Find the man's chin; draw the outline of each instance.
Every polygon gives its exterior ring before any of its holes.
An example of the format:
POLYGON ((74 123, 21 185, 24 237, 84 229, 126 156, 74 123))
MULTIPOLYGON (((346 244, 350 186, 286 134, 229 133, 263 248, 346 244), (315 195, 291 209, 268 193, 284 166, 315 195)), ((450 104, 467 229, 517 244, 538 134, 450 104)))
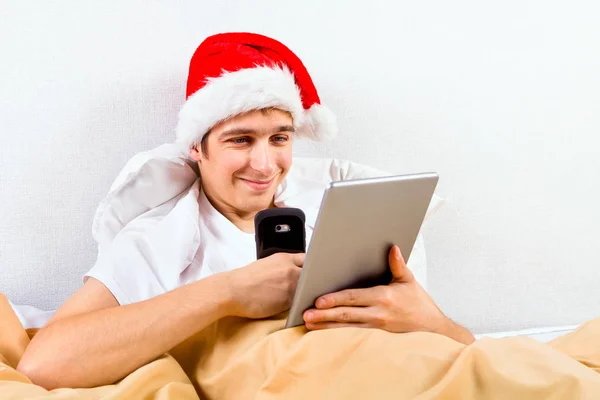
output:
POLYGON ((245 197, 245 199, 240 203, 244 205, 244 209, 248 212, 258 212, 270 208, 273 203, 274 194, 264 193, 262 194, 255 194, 252 196, 245 197))

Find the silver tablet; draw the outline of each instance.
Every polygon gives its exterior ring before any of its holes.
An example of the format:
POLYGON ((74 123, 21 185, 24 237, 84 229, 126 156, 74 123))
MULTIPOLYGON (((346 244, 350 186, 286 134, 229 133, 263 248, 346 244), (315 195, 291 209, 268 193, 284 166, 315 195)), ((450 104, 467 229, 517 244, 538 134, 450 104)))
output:
POLYGON ((388 266, 388 252, 393 245, 397 243, 407 263, 438 181, 437 173, 416 174, 334 182, 326 189, 289 314, 285 327, 292 327, 304 324, 303 317, 304 310, 314 307, 315 300, 322 295, 349 288, 366 287, 389 282, 391 278, 388 266))

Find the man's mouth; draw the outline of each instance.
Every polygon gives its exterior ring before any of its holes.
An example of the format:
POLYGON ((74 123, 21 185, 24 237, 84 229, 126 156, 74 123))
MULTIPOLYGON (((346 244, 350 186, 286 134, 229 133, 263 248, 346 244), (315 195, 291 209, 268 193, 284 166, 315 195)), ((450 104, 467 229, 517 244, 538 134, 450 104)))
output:
POLYGON ((254 190, 258 191, 262 191, 266 190, 270 188, 275 179, 275 177, 272 178, 268 180, 253 180, 241 178, 238 178, 245 183, 251 188, 254 190))

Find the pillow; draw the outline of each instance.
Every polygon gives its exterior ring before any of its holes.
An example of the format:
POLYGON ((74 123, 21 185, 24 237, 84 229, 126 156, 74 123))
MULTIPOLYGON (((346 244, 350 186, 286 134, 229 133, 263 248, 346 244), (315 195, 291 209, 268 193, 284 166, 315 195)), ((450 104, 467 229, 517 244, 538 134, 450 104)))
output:
POLYGON ((165 203, 182 193, 192 185, 199 175, 197 165, 183 154, 179 145, 171 144, 164 144, 152 150, 135 155, 120 172, 111 186, 108 193, 100 203, 93 218, 92 235, 100 247, 105 247, 109 245, 117 234, 131 221, 140 215, 165 203))

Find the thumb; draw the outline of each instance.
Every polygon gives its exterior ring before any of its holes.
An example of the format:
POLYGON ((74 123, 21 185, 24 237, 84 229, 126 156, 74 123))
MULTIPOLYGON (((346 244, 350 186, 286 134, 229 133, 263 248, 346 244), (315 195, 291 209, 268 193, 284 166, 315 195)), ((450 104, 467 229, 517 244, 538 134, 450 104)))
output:
POLYGON ((414 281, 414 276, 408 267, 407 267, 399 248, 396 244, 391 249, 389 253, 388 260, 391 273, 392 273, 393 281, 398 282, 404 282, 406 283, 414 281))

